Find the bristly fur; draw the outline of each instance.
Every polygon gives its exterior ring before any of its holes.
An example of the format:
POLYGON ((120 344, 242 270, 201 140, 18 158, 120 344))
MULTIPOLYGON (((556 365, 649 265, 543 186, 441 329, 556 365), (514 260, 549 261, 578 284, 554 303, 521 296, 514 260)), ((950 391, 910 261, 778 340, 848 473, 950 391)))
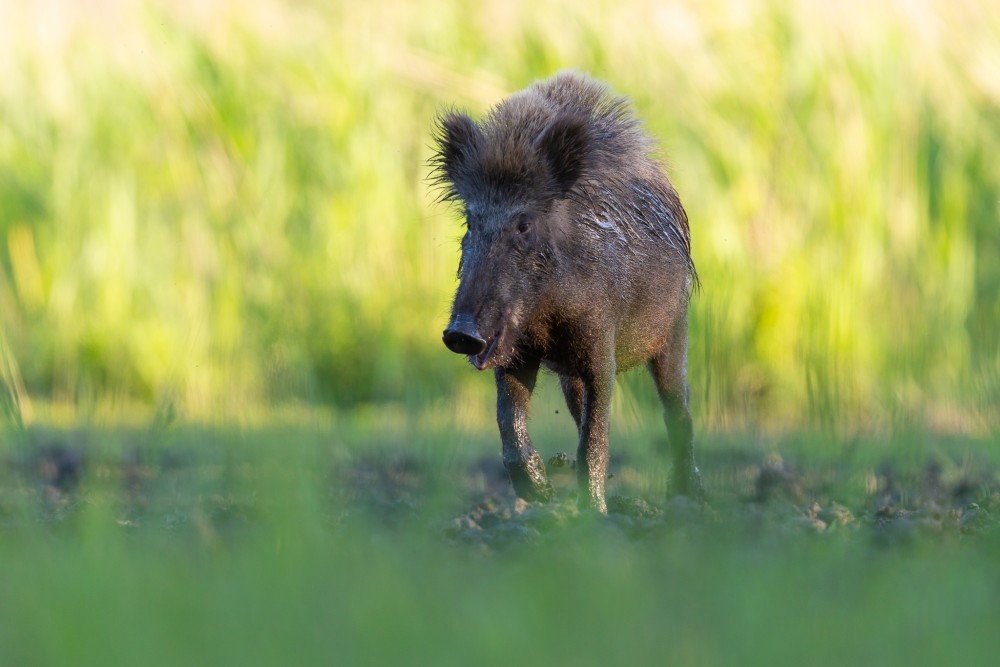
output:
POLYGON ((616 374, 643 365, 651 374, 664 409, 673 459, 671 492, 701 498, 700 475, 694 461, 690 392, 687 380, 688 306, 697 278, 692 260, 687 218, 678 196, 652 153, 653 144, 633 114, 627 100, 611 95, 601 83, 568 71, 536 84, 498 104, 479 122, 456 110, 439 117, 434 178, 444 190, 442 198, 464 203, 466 228, 461 241, 460 276, 442 342, 481 371, 492 369, 497 389, 497 419, 506 470, 519 497, 546 501, 554 496, 542 459, 528 437, 527 418, 533 388, 542 367, 557 374, 578 434, 577 460, 578 502, 585 507, 606 513, 605 483, 609 458, 608 434, 616 374))
POLYGON ((437 151, 431 160, 433 184, 441 188, 440 200, 457 202, 568 199, 578 204, 579 223, 592 226, 596 234, 618 236, 626 250, 642 246, 629 241, 654 237, 666 242, 685 261, 695 289, 700 284, 691 254, 688 220, 678 196, 663 171, 662 165, 652 156, 653 144, 634 115, 628 99, 611 95, 604 85, 576 72, 562 72, 500 102, 478 123, 457 110, 448 110, 438 118, 434 134, 437 151))

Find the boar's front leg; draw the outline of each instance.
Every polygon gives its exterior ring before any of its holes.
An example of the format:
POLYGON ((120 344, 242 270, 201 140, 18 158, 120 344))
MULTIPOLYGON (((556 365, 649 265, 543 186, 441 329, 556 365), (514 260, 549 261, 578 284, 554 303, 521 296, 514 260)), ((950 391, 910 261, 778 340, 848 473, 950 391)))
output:
POLYGON ((503 462, 517 495, 527 500, 547 501, 553 497, 553 490, 546 476, 543 460, 530 441, 527 429, 528 408, 537 377, 539 362, 529 360, 519 367, 507 369, 498 368, 495 372, 497 388, 497 419, 502 441, 503 462))

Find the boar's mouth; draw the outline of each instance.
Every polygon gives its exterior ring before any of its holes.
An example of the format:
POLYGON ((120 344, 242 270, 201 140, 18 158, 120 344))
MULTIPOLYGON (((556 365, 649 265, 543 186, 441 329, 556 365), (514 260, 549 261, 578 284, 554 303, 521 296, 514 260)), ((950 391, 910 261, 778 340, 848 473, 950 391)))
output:
POLYGON ((495 355, 500 348, 499 344, 505 332, 505 328, 501 328, 492 338, 485 349, 480 353, 476 355, 469 355, 470 362, 479 370, 486 370, 492 365, 495 355))

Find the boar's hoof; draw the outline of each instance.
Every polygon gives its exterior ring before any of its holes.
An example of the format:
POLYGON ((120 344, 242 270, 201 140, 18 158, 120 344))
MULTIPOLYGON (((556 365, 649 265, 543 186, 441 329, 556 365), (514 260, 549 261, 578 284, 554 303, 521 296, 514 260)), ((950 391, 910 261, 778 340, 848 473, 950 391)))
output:
POLYGON ((699 471, 696 468, 690 471, 675 474, 672 476, 669 493, 669 497, 684 496, 699 503, 704 503, 706 499, 699 471))
POLYGON ((505 461, 504 465, 508 473, 517 496, 527 501, 547 502, 553 498, 554 491, 546 476, 543 461, 538 452, 532 452, 529 456, 512 461, 505 461))

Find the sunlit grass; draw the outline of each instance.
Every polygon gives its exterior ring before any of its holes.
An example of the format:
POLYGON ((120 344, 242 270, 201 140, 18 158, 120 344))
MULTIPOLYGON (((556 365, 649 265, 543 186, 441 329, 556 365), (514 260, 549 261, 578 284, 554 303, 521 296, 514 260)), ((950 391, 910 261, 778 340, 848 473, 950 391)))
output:
POLYGON ((23 398, 77 404, 109 392, 151 406, 167 402, 192 419, 237 413, 245 403, 422 401, 429 395, 485 397, 490 385, 442 352, 438 341, 453 284, 459 221, 427 191, 428 131, 436 111, 453 103, 480 114, 507 93, 565 66, 589 71, 630 97, 663 146, 692 221, 695 257, 706 288, 692 303, 692 373, 697 419, 708 428, 809 424, 845 430, 924 425, 947 431, 980 432, 996 426, 1000 392, 1000 234, 1000 168, 992 156, 1000 150, 1000 17, 991 4, 970 1, 946 5, 916 4, 831 11, 813 3, 727 2, 666 6, 645 2, 458 4, 441 2, 229 7, 109 4, 101 18, 68 8, 56 17, 17 3, 8 8, 0 100, 0 317, 6 345, 4 384, 23 398))

